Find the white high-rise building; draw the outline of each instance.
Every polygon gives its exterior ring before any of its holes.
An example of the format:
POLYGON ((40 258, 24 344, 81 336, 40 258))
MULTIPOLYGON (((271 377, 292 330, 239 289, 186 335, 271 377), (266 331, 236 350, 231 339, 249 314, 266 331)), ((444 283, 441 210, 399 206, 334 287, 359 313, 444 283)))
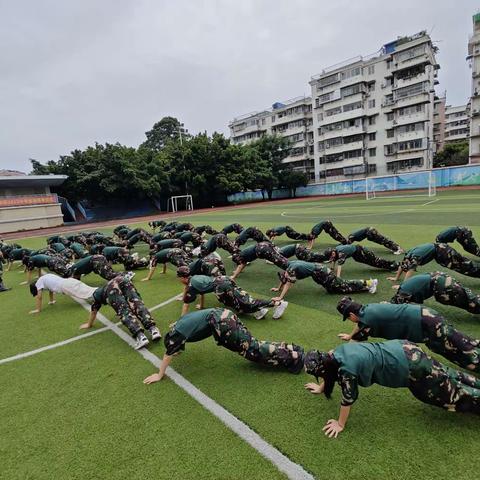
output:
POLYGON ((445 121, 444 144, 467 141, 469 137, 470 119, 470 105, 452 106, 447 105, 445 108, 445 121))
POLYGON ((470 163, 480 163, 480 13, 473 15, 473 34, 470 36, 468 46, 468 59, 470 63, 472 71, 472 76, 470 108, 470 126, 469 133, 470 135, 469 150, 470 163))
POLYGON ((311 79, 313 111, 313 124, 316 180, 340 180, 368 175, 380 175, 411 170, 431 168, 434 146, 433 136, 434 86, 437 82, 435 73, 439 67, 435 58, 436 49, 425 31, 412 36, 399 38, 384 45, 379 52, 367 57, 359 57, 325 69, 311 79))
POLYGON ((314 180, 315 176, 314 172, 313 155, 312 106, 311 97, 298 97, 282 102, 275 102, 271 108, 258 112, 254 112, 235 118, 229 125, 231 142, 244 145, 260 138, 264 135, 278 135, 288 138, 291 142, 291 149, 288 157, 282 161, 291 165, 293 169, 300 170, 308 174, 310 180, 314 180))

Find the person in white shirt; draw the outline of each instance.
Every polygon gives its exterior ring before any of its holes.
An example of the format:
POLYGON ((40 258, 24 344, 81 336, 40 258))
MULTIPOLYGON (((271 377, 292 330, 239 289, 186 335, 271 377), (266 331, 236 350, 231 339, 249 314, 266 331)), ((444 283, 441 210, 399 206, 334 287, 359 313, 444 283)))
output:
POLYGON ((59 293, 67 295, 73 298, 92 302, 91 313, 88 321, 80 326, 81 329, 87 329, 92 327, 98 312, 102 305, 109 304, 114 310, 123 323, 129 330, 137 342, 135 348, 140 349, 149 343, 142 326, 149 330, 153 341, 161 339, 161 334, 148 310, 143 303, 131 280, 131 275, 120 274, 102 287, 92 287, 74 278, 65 279, 53 274, 45 274, 35 282, 30 284, 30 292, 36 299, 36 308, 28 313, 33 314, 41 313, 43 292, 45 290, 49 292, 49 306, 55 303, 54 293, 59 293))

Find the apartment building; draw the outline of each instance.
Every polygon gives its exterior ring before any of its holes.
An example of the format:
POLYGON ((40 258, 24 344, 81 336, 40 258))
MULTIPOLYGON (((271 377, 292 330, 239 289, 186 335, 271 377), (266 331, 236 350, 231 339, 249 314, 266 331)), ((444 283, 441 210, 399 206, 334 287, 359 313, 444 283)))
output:
POLYGON ((445 125, 444 140, 445 144, 467 141, 469 137, 470 119, 470 106, 468 105, 454 106, 446 106, 445 111, 445 125))
POLYGON ((236 144, 245 145, 260 138, 264 135, 279 135, 289 139, 292 146, 288 157, 284 159, 283 163, 288 163, 294 169, 301 170, 308 174, 311 181, 315 179, 312 119, 312 102, 310 97, 297 97, 286 101, 273 103, 272 108, 258 112, 254 112, 236 118, 229 124, 231 141, 236 144))
POLYGON ((473 15, 473 34, 469 37, 467 61, 469 59, 472 72, 471 90, 470 111, 470 124, 469 133, 470 137, 469 146, 469 151, 470 163, 480 163, 480 13, 473 15))
POLYGON ((427 168, 431 166, 434 147, 433 135, 434 95, 438 65, 435 57, 436 49, 425 31, 412 36, 400 38, 386 44, 376 53, 367 57, 358 57, 325 69, 319 74, 312 77, 310 83, 312 91, 314 148, 316 181, 329 181, 369 175, 379 175, 427 168))

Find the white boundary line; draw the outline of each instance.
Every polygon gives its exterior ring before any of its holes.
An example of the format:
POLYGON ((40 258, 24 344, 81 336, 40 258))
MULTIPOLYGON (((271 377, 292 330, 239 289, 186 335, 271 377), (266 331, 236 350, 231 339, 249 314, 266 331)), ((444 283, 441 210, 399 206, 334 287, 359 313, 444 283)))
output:
MULTIPOLYGON (((309 473, 300 465, 296 464, 274 447, 268 443, 249 427, 244 423, 212 399, 206 395, 181 375, 169 366, 165 374, 183 390, 217 418, 264 457, 272 463, 291 480, 314 480, 314 477, 309 473)), ((97 318, 100 322, 132 347, 135 347, 135 342, 131 336, 108 319, 103 314, 98 313, 97 318)), ((151 363, 158 368, 161 362, 159 357, 146 349, 142 349, 137 351, 143 358, 151 363)), ((90 305, 83 300, 73 299, 78 303, 83 306, 86 310, 90 310, 90 305)), ((179 296, 177 295, 162 303, 165 305, 175 300, 179 296)), ((153 308, 161 308, 158 305, 153 308)))
POLYGON ((176 300, 181 298, 183 296, 180 294, 177 295, 163 302, 148 309, 151 313, 152 312, 162 307, 167 305, 167 304, 171 303, 176 300))

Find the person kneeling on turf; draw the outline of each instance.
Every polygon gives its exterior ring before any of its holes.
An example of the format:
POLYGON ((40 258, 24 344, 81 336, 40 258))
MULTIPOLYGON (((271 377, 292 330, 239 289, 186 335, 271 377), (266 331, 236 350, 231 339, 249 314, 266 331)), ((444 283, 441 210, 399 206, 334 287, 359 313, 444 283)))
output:
POLYGON ((28 313, 33 314, 40 313, 42 306, 42 298, 43 290, 49 291, 49 304, 55 304, 54 293, 60 293, 65 294, 73 298, 93 301, 89 320, 80 326, 81 330, 91 328, 102 305, 109 304, 136 340, 136 349, 142 348, 149 343, 142 326, 150 332, 152 340, 159 340, 161 335, 151 315, 131 281, 132 274, 120 274, 101 287, 92 287, 74 278, 65 279, 52 274, 45 274, 35 282, 30 284, 30 292, 36 299, 36 309, 28 313))
POLYGON ((213 336, 218 345, 232 351, 253 362, 274 367, 281 367, 292 373, 298 374, 303 367, 303 357, 304 349, 300 346, 283 342, 273 342, 256 340, 233 312, 222 308, 210 308, 199 311, 188 313, 180 318, 166 335, 164 341, 166 349, 158 372, 146 377, 142 383, 149 384, 160 381, 164 376, 167 368, 171 362, 174 355, 184 350, 186 342, 197 342, 213 336))

